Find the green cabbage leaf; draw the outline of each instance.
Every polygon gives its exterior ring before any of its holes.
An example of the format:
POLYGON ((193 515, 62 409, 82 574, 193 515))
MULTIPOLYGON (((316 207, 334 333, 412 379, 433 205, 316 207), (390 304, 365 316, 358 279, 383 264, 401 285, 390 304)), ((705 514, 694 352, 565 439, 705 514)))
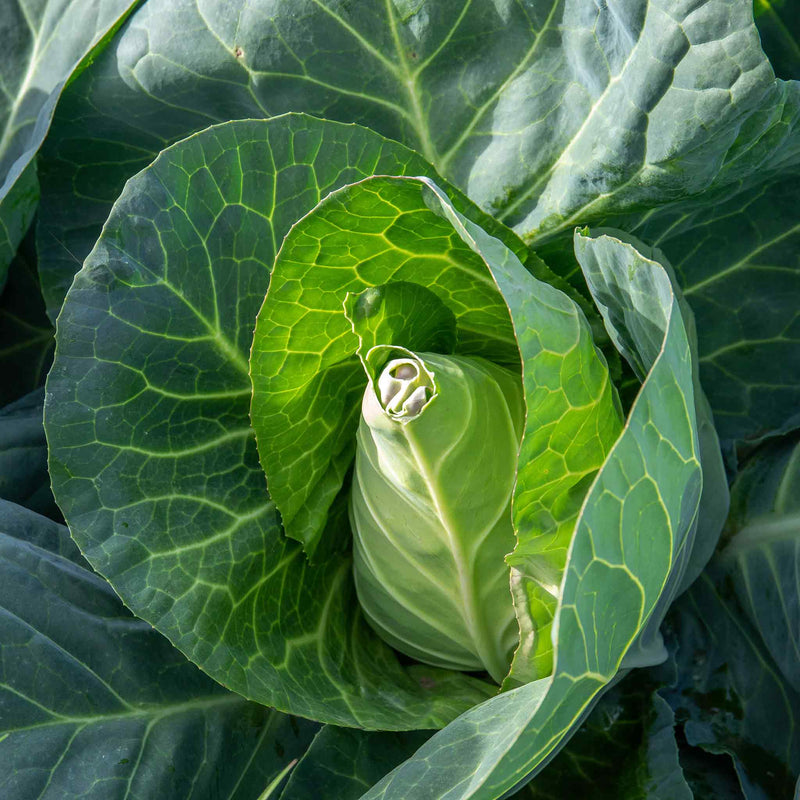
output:
MULTIPOLYGON (((657 663, 666 656, 657 627, 691 567, 694 547, 716 541, 721 519, 698 525, 705 461, 720 460, 715 436, 705 449, 700 432, 705 413, 697 377, 691 321, 663 265, 608 232, 577 232, 574 247, 612 341, 640 374, 641 390, 626 415, 581 305, 546 280, 550 272, 515 235, 488 217, 410 151, 362 128, 289 115, 271 120, 217 125, 168 149, 125 188, 91 256, 75 279, 59 320, 55 365, 48 379, 45 412, 54 493, 83 552, 127 604, 220 682, 252 700, 336 725, 385 730, 444 728, 378 788, 375 796, 401 796, 418 770, 430 792, 467 757, 476 771, 451 783, 459 797, 496 797, 540 770, 582 720, 603 692, 631 667, 657 663), (487 615, 502 614, 504 665, 492 662, 487 673, 468 672, 481 664, 400 658, 369 622, 370 606, 358 602, 349 515, 362 402, 369 385, 377 392, 389 356, 427 365, 419 424, 432 415, 447 381, 443 364, 458 358, 512 387, 501 391, 511 412, 511 463, 495 509, 511 504, 502 545, 480 554, 497 581, 487 615)), ((496 472, 479 458, 471 492, 496 472)))

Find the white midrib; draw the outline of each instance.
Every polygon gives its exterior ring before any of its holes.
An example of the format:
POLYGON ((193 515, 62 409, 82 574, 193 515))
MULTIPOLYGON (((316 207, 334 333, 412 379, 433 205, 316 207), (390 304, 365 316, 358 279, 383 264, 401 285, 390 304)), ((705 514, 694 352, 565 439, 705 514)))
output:
POLYGON ((507 672, 507 667, 498 656, 490 635, 477 609, 477 599, 472 575, 465 555, 447 509, 447 504, 437 490, 432 468, 421 454, 409 425, 405 432, 411 454, 427 487, 437 515, 447 536, 458 573, 460 594, 464 611, 464 620, 481 661, 495 680, 501 683, 507 672))
MULTIPOLYGON (((219 695, 221 696, 186 701, 169 705, 130 707, 126 710, 92 715, 76 715, 62 714, 40 706, 51 715, 51 719, 11 729, 7 733, 8 735, 27 730, 65 725, 85 726, 91 724, 147 718, 151 718, 157 721, 177 714, 208 710, 237 704, 246 705, 248 701, 238 695, 219 695)), ((19 692, 13 692, 20 697, 29 701, 27 696, 19 692)), ((3 689, 13 691, 9 685, 3 685, 3 689)))
POLYGON ((16 95, 16 97, 8 111, 7 118, 7 122, 0 138, 0 155, 4 153, 18 127, 16 116, 22 103, 25 99, 38 65, 39 46, 40 42, 33 29, 34 39, 34 46, 27 69, 16 95))
POLYGON ((431 139, 430 133, 420 101, 417 83, 418 73, 411 70, 399 32, 394 14, 394 8, 391 0, 385 0, 387 13, 394 45, 400 66, 395 69, 395 74, 404 87, 409 100, 412 124, 417 134, 421 147, 423 156, 430 162, 434 164, 438 162, 438 155, 431 139))
POLYGON ((760 546, 781 541, 795 541, 800 523, 800 511, 790 514, 770 514, 755 520, 749 524, 740 529, 732 543, 721 553, 721 557, 725 559, 736 557, 741 553, 760 546))

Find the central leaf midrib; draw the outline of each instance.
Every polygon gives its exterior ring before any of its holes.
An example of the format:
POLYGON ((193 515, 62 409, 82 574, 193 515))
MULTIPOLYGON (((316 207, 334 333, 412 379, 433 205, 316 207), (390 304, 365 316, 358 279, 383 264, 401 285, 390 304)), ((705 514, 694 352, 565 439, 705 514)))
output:
POLYGON ((410 103, 411 123, 419 139, 424 157, 432 164, 437 164, 439 160, 437 151, 430 136, 430 131, 422 109, 417 84, 417 73, 411 71, 410 66, 399 33, 393 7, 391 0, 385 0, 386 11, 399 65, 395 72, 404 89, 410 103))
MULTIPOLYGON (((197 307, 186 298, 184 294, 167 279, 165 275, 158 272, 109 239, 105 239, 105 244, 115 249, 123 257, 129 259, 154 278, 157 282, 165 287, 191 311, 202 325, 207 329, 210 335, 209 340, 221 353, 229 358, 231 363, 241 372, 249 378, 249 363, 236 346, 229 341, 220 328, 215 327, 197 307)), ((113 270, 109 270, 113 276, 117 278, 113 270)), ((87 264, 92 257, 91 254, 87 259, 87 264)))
POLYGON ((459 583, 464 612, 463 618, 482 662, 496 680, 502 680, 507 670, 504 664, 498 664, 495 651, 478 609, 474 580, 458 537, 447 509, 447 504, 437 491, 432 468, 422 455, 410 426, 406 426, 405 435, 412 455, 428 490, 438 518, 448 538, 458 574, 459 583))
MULTIPOLYGON (((10 734, 43 728, 49 728, 66 725, 86 726, 95 723, 101 723, 111 721, 120 721, 150 717, 157 721, 178 714, 241 704, 246 705, 250 702, 237 695, 227 694, 217 697, 206 695, 206 699, 186 701, 172 705, 164 704, 145 705, 125 711, 87 716, 75 716, 67 715, 54 711, 48 711, 56 718, 52 720, 22 727, 7 729, 6 733, 10 734)), ((0 684, 4 688, 12 689, 5 684, 0 684)))

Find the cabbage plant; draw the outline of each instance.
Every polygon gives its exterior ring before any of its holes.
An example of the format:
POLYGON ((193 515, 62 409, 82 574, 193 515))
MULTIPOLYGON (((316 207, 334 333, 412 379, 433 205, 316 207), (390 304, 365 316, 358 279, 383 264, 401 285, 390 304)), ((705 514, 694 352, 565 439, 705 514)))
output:
POLYGON ((790 645, 798 585, 787 568, 797 535, 788 498, 797 464, 793 432, 798 427, 796 216, 800 107, 792 34, 773 8, 760 39, 750 3, 428 0, 371 5, 329 0, 32 4, 14 0, 0 28, 16 31, 2 75, 0 173, 0 328, 3 403, 39 389, 0 412, 0 665, 0 795, 20 800, 109 792, 115 797, 336 798, 454 800, 582 795, 686 799, 738 785, 747 798, 787 794, 800 770, 800 704, 790 645), (38 384, 54 340, 46 314, 57 324, 55 358, 43 393, 38 384), (10 507, 10 500, 44 511, 68 526, 10 507), (738 472, 735 512, 728 519, 728 483, 738 472), (774 709, 777 736, 760 709, 774 709))
MULTIPOLYGON (((58 351, 48 387, 47 428, 80 438, 51 443, 50 470, 72 529, 105 531, 98 550, 82 541, 102 573, 115 573, 122 596, 146 584, 163 626, 190 622, 181 644, 212 676, 264 704, 333 724, 385 730, 445 728, 419 751, 426 764, 454 763, 429 753, 470 739, 463 726, 496 726, 501 750, 474 761, 474 780, 499 795, 535 772, 570 734, 605 688, 631 667, 657 663, 665 656, 657 628, 670 601, 701 565, 692 560, 720 530, 718 513, 698 528, 703 481, 724 495, 719 450, 695 374, 691 320, 664 267, 612 232, 582 230, 575 233, 575 249, 614 347, 628 359, 642 386, 626 415, 580 300, 544 279, 550 272, 521 242, 439 178, 348 176, 306 212, 279 207, 294 220, 265 279, 218 259, 201 287, 190 248, 170 249, 163 280, 138 271, 149 228, 182 224, 162 178, 191 158, 223 180, 232 161, 209 156, 226 142, 235 164, 244 152, 258 164, 288 141, 307 141, 314 162, 327 169, 342 139, 412 173, 428 170, 413 153, 362 129, 295 116, 270 121, 223 124, 170 149, 127 187, 61 313, 58 351), (131 297, 161 309, 185 274, 185 299, 210 325, 221 297, 236 301, 237 315, 219 314, 237 339, 179 313, 161 317, 174 353, 158 349, 142 365, 125 329, 141 343, 151 336, 119 316, 131 297), (92 403, 111 426, 100 442, 81 444, 86 396, 80 385, 102 392, 92 403), (159 457, 151 444, 153 414, 181 423, 163 428, 174 444, 159 457), (443 465, 436 477, 411 467, 409 437, 421 437, 421 459, 443 465), (444 518, 430 506, 434 495, 456 514, 453 542, 442 540, 444 518), (146 439, 118 450, 111 429, 123 434, 129 423, 146 439), (154 374, 170 374, 190 384, 153 394, 154 374), (376 528, 401 541, 394 555, 374 536, 376 528), (424 554, 401 540, 424 527, 424 554), (212 371, 186 368, 202 354, 216 363, 212 371), (462 638, 469 619, 489 636, 462 638), (453 589, 460 579, 479 586, 478 596, 453 589), (199 617, 186 616, 198 591, 204 596, 199 617), (111 394, 125 386, 125 416, 111 394), (206 488, 200 505, 192 488, 201 475, 206 488), (248 410, 255 429, 260 465, 252 448, 248 410), (401 558, 415 563, 413 579, 402 572, 401 558), (76 384, 74 370, 83 363, 90 371, 76 384), (91 307, 101 329, 84 325, 91 307), (238 275, 245 284, 226 285, 224 275, 238 275), (160 508, 172 522, 165 540, 160 508), (234 594, 223 588, 237 574, 234 594), (453 569, 460 548, 467 559, 453 569), (215 483, 226 493, 212 500, 215 483)), ((229 212, 222 206, 205 220, 212 238, 229 212)), ((224 226, 225 237, 252 234, 232 217, 224 226)))

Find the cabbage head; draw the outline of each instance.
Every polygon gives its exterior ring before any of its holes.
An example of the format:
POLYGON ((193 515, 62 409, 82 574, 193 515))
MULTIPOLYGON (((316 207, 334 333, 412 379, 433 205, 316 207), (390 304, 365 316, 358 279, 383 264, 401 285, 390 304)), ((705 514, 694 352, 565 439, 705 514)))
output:
POLYGON ((485 360, 428 353, 412 354, 386 362, 375 385, 370 381, 363 396, 350 505, 354 542, 354 578, 359 601, 371 626, 398 651, 429 664, 459 670, 488 671, 499 684, 506 675, 519 636, 511 598, 508 567, 504 558, 515 546, 510 506, 524 415, 520 377, 485 360))

